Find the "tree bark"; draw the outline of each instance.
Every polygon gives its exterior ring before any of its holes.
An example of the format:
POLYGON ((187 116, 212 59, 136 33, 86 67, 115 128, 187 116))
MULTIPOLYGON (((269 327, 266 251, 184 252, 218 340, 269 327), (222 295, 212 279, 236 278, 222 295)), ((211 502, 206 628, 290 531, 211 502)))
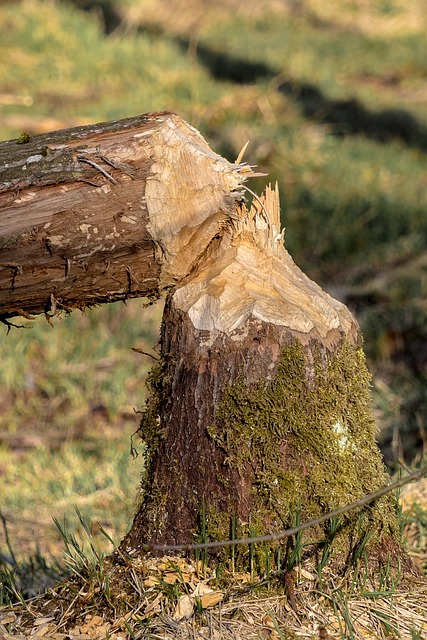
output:
POLYGON ((173 285, 191 270, 192 263, 205 248, 234 210, 236 200, 241 199, 240 186, 246 175, 244 165, 234 165, 212 152, 199 133, 174 114, 161 113, 60 131, 29 138, 23 134, 20 139, 0 144, 0 318, 82 308, 95 304, 141 296, 158 297, 160 291, 173 285))
MULTIPOLYGON (((346 307, 324 292, 298 269, 284 248, 280 227, 278 193, 268 189, 262 201, 255 201, 249 213, 242 204, 234 221, 210 246, 195 270, 170 293, 166 305, 161 334, 161 361, 148 380, 152 393, 142 418, 140 432, 149 449, 142 503, 121 549, 128 553, 144 553, 144 544, 187 544, 198 541, 229 539, 232 529, 237 537, 274 533, 352 502, 385 484, 388 479, 375 440, 376 430, 370 406, 370 378, 366 368, 358 326, 346 307)), ((342 570, 368 535, 371 554, 382 562, 399 549, 394 499, 388 495, 366 509, 353 512, 343 519, 336 540, 335 562, 342 570)), ((330 523, 309 533, 304 540, 318 543, 308 548, 311 553, 318 552, 327 537, 330 523)))

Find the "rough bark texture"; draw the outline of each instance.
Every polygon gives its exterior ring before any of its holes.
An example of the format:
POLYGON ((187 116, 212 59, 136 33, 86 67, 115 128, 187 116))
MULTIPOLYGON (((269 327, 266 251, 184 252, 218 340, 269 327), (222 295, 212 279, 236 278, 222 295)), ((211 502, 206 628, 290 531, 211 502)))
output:
POLYGON ((81 308, 98 303, 141 296, 158 296, 159 291, 174 284, 190 271, 193 263, 233 212, 245 171, 243 165, 232 165, 212 151, 197 131, 173 114, 162 113, 54 132, 30 138, 25 137, 0 144, 0 318, 81 308))
MULTIPOLYGON (((375 442, 375 428, 370 405, 369 375, 366 369, 358 326, 345 306, 332 299, 300 271, 283 247, 277 194, 268 190, 262 204, 256 202, 250 212, 241 206, 232 226, 212 243, 194 271, 169 295, 163 321, 161 362, 150 375, 151 394, 141 424, 141 434, 149 450, 144 499, 122 548, 129 552, 141 551, 144 543, 179 544, 200 540, 202 510, 205 514, 208 539, 229 539, 232 521, 238 535, 264 535, 293 525, 298 517, 306 520, 358 499, 387 482, 382 460, 375 442)), ((339 562, 344 565, 368 531, 372 546, 392 549, 397 531, 393 498, 386 497, 363 513, 351 513, 341 526, 339 562)), ((323 530, 307 535, 323 542, 329 525, 323 530)))

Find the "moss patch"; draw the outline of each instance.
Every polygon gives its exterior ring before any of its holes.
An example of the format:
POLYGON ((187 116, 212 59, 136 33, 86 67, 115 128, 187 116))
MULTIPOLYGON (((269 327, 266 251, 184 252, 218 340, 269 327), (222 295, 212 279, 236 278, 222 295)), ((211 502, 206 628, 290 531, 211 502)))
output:
MULTIPOLYGON (((240 533, 263 534, 294 525, 297 513, 302 520, 313 518, 356 500, 385 484, 387 480, 380 452, 375 441, 376 429, 371 409, 370 375, 367 369, 363 350, 345 341, 327 360, 319 353, 310 363, 301 344, 297 342, 284 348, 274 379, 267 383, 262 381, 248 388, 242 378, 224 391, 214 424, 209 430, 210 435, 226 452, 229 465, 242 471, 250 464, 253 470, 251 521, 240 526, 240 533)), ((396 538, 398 533, 394 496, 387 495, 362 511, 350 512, 342 522, 337 540, 345 554, 369 537, 369 545, 377 545, 385 536, 396 538)), ((225 514, 207 513, 211 540, 229 537, 229 523, 225 514)), ((313 541, 313 530, 309 530, 304 539, 313 541)), ((318 539, 327 534, 328 523, 324 531, 318 533, 318 539)))
MULTIPOLYGON (((171 363, 164 359, 150 371, 148 386, 151 394, 143 414, 139 432, 147 446, 147 461, 141 496, 144 502, 141 516, 147 538, 169 535, 169 526, 177 527, 178 535, 184 541, 214 541, 273 533, 317 517, 353 502, 387 483, 387 476, 376 441, 376 428, 371 409, 370 377, 362 349, 345 340, 333 353, 320 348, 317 343, 304 347, 296 341, 283 347, 273 378, 248 385, 242 373, 233 384, 224 388, 211 425, 198 433, 201 439, 207 438, 210 442, 200 443, 200 451, 222 452, 215 460, 217 473, 212 477, 213 459, 197 458, 198 473, 209 479, 195 493, 190 475, 188 457, 185 462, 174 455, 174 441, 165 425, 171 408, 171 363), (171 464, 159 481, 157 464, 160 454, 160 465, 171 464), (171 482, 183 488, 171 501, 171 482), (182 526, 176 515, 183 512, 187 519, 182 526), (205 509, 201 518, 202 503, 195 502, 204 495, 205 509), (209 476, 202 464, 209 464, 209 476)), ((350 511, 338 521, 326 521, 324 525, 309 529, 296 538, 264 545, 240 546, 232 552, 227 548, 219 557, 232 560, 232 565, 244 570, 251 566, 261 575, 271 566, 284 565, 288 570, 306 559, 314 559, 314 567, 321 571, 326 563, 341 571, 374 557, 378 562, 369 566, 376 572, 379 563, 387 564, 393 554, 398 558, 400 551, 400 531, 393 495, 389 494, 363 508, 350 511)))

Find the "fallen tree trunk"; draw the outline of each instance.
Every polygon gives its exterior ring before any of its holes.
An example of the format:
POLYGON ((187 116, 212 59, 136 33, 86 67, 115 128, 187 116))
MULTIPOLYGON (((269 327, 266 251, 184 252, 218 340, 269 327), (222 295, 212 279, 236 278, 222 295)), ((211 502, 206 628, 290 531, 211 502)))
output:
POLYGON ((212 152, 199 133, 174 114, 161 113, 59 131, 30 138, 24 134, 17 140, 0 143, 0 317, 55 312, 60 309, 84 308, 90 305, 141 296, 158 297, 160 291, 173 285, 191 270, 193 262, 206 247, 234 210, 236 200, 241 197, 240 186, 245 177, 244 165, 234 165, 212 152))

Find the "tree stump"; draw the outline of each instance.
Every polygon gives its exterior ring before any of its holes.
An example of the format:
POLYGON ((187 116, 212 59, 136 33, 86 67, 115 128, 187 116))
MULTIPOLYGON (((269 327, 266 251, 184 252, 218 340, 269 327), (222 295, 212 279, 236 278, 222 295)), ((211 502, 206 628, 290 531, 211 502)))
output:
MULTIPOLYGON (((145 544, 175 545, 203 541, 229 539, 231 530, 236 537, 274 533, 354 501, 385 484, 387 479, 380 453, 375 442, 376 429, 371 410, 370 381, 361 344, 360 330, 347 308, 330 297, 299 270, 283 246, 283 234, 280 230, 279 198, 277 189, 254 201, 249 211, 241 204, 231 222, 219 232, 191 273, 169 294, 164 313, 161 338, 161 359, 149 377, 150 395, 142 419, 139 433, 149 448, 142 503, 121 549, 131 554, 144 553, 145 544)), ((379 562, 386 562, 399 548, 394 497, 387 495, 363 510, 355 510, 342 519, 335 541, 335 562, 342 570, 362 543, 379 562)), ((317 553, 327 539, 330 523, 306 534, 303 542, 312 541, 309 553, 317 553)))

